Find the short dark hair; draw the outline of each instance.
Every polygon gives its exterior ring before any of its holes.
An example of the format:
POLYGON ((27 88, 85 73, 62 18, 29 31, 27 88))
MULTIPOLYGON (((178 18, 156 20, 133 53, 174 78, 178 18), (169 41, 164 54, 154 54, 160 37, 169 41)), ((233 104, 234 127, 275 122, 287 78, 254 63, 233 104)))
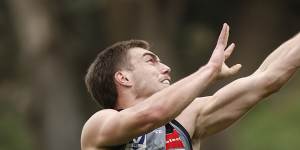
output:
POLYGON ((141 40, 130 40, 118 42, 100 52, 90 66, 87 73, 85 77, 85 83, 89 93, 96 102, 103 108, 109 108, 114 109, 118 95, 114 81, 114 75, 120 68, 127 64, 128 66, 127 57, 127 51, 132 48, 138 47, 149 50, 150 46, 148 42, 141 40))

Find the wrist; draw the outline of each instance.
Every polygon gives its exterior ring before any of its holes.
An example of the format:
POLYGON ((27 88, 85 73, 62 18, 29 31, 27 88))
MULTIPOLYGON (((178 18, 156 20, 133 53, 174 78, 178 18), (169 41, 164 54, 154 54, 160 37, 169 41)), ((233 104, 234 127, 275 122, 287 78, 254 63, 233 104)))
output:
POLYGON ((216 65, 211 64, 207 64, 203 66, 198 70, 199 74, 208 74, 206 75, 210 78, 209 79, 208 81, 212 80, 213 81, 217 80, 218 76, 220 72, 220 68, 216 65))

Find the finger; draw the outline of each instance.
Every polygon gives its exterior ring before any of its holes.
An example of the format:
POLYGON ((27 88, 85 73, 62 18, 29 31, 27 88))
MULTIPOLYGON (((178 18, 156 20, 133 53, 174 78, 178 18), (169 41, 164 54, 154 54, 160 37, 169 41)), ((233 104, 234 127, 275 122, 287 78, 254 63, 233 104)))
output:
POLYGON ((217 43, 216 48, 219 48, 224 49, 226 47, 227 43, 227 36, 228 28, 227 30, 228 26, 226 23, 224 23, 220 34, 218 38, 218 42, 217 43))
POLYGON ((227 44, 229 36, 229 32, 230 28, 228 24, 226 23, 225 23, 227 27, 226 30, 227 28, 226 35, 226 45, 224 46, 227 46, 227 44))
POLYGON ((223 27, 221 33, 220 33, 216 47, 213 52, 211 57, 209 61, 210 62, 217 64, 221 66, 225 59, 224 52, 225 47, 226 49, 227 41, 228 37, 229 27, 225 22, 223 25, 223 27))
POLYGON ((219 36, 218 41, 216 47, 216 48, 220 49, 219 48, 224 50, 227 44, 229 33, 229 26, 225 23, 224 22, 223 27, 219 36))
POLYGON ((239 72, 242 67, 242 65, 241 64, 237 64, 233 66, 230 68, 230 74, 233 75, 239 72))
POLYGON ((232 53, 235 47, 235 45, 233 42, 231 45, 226 48, 225 52, 224 56, 225 54, 225 60, 226 58, 227 60, 228 56, 229 58, 232 53))

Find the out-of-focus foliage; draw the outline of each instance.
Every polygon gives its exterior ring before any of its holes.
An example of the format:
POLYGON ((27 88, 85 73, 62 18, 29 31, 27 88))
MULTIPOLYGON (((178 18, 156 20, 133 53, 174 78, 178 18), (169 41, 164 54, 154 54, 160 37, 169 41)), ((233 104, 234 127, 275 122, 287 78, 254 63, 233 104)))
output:
MULTIPOLYGON (((227 22, 231 27, 231 33, 229 42, 235 42, 237 46, 235 52, 229 60, 229 64, 242 63, 244 67, 239 77, 248 75, 254 71, 265 57, 281 43, 300 31, 300 2, 296 0, 281 0, 267 1, 255 0, 251 1, 223 0, 219 1, 197 0, 144 0, 41 0, 2 0, 0 4, 0 150, 53 150, 80 149, 80 138, 81 128, 86 120, 99 109, 86 92, 84 81, 84 76, 89 65, 98 53, 107 46, 117 41, 137 38, 149 41, 152 45, 152 50, 161 57, 162 61, 172 67, 173 80, 177 80, 194 71, 208 60, 223 22, 227 22)), ((300 146, 298 139, 300 139, 300 119, 296 117, 300 112, 299 94, 300 74, 298 73, 283 89, 260 104, 231 128, 204 142, 203 149, 218 150, 248 150, 252 149, 293 150, 300 146)), ((210 94, 237 77, 233 77, 211 87, 204 95, 210 94)))
POLYGON ((11 104, 4 102, 0 102, 1 106, 0 107, 0 121, 1 119, 0 126, 0 149, 3 150, 32 150, 33 139, 32 139, 28 125, 26 123, 25 117, 21 114, 16 111, 12 104, 11 104))
POLYGON ((296 83, 291 83, 290 87, 280 90, 281 94, 276 94, 268 98, 260 105, 254 110, 238 124, 234 128, 234 140, 233 138, 235 149, 252 150, 254 149, 259 150, 271 149, 272 150, 297 150, 299 145, 300 132, 299 128, 300 124, 299 115, 300 111, 299 107, 300 105, 300 101, 298 100, 300 96, 299 89, 296 82, 300 79, 298 73, 298 78, 292 80, 296 83))

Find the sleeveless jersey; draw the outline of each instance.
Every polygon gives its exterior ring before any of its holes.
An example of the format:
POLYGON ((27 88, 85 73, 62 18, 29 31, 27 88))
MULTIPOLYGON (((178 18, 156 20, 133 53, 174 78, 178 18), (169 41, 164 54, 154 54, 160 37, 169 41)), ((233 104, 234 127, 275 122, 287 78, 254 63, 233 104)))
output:
POLYGON ((114 147, 113 149, 124 150, 192 150, 191 138, 190 137, 188 133, 185 129, 180 123, 175 120, 172 120, 172 121, 168 123, 164 126, 158 128, 149 133, 143 135, 135 138, 127 144, 114 147))

